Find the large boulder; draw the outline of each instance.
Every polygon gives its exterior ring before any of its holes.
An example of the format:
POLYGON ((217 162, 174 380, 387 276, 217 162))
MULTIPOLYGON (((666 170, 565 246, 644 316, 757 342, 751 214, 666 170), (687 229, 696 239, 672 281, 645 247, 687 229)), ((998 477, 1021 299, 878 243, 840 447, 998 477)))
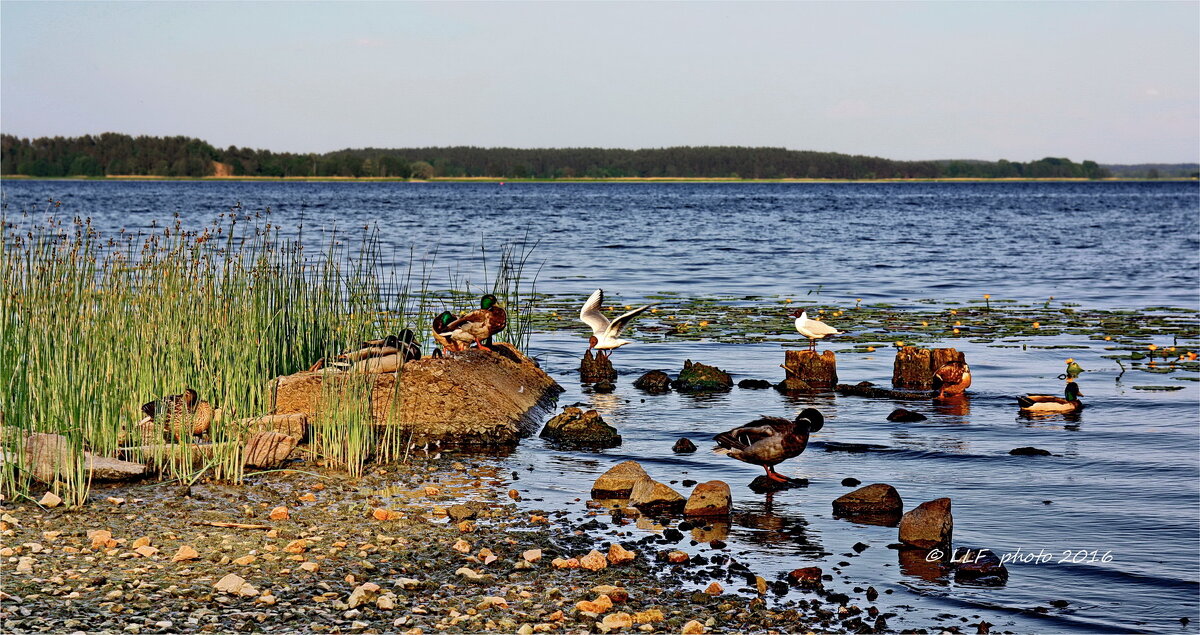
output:
MULTIPOLYGON (((30 472, 35 478, 44 483, 52 483, 56 478, 68 476, 74 471, 76 453, 71 449, 69 440, 63 435, 47 433, 32 433, 25 438, 25 450, 22 467, 30 472)), ((109 457, 97 456, 87 451, 82 451, 83 466, 91 480, 113 482, 134 480, 148 475, 145 465, 109 457)))
POLYGON ((252 468, 271 469, 279 466, 286 460, 298 443, 298 439, 289 435, 271 431, 264 430, 254 434, 246 443, 243 453, 243 465, 252 468))
POLYGON ((540 436, 558 444, 573 447, 601 449, 619 446, 622 438, 615 428, 607 424, 595 410, 582 411, 579 407, 567 406, 562 413, 549 420, 542 430, 540 436))
POLYGON ((368 399, 373 424, 399 428, 400 435, 419 445, 439 440, 443 446, 474 447, 512 447, 523 436, 534 431, 538 422, 550 412, 562 388, 530 359, 508 343, 495 343, 492 352, 475 349, 407 362, 395 373, 345 372, 327 369, 301 372, 271 380, 268 386, 274 414, 305 414, 310 425, 336 425, 336 413, 340 408, 359 409, 368 399))
POLYGON ((643 513, 657 513, 661 512, 676 513, 682 511, 686 503, 684 497, 667 485, 647 477, 637 482, 630 493, 629 503, 643 513))
POLYGON ((633 383, 634 387, 652 393, 662 393, 670 391, 672 381, 669 375, 665 372, 661 370, 652 370, 644 374, 633 383))
POLYGON ((727 516, 731 513, 732 502, 731 491, 728 484, 719 480, 713 480, 697 485, 689 497, 684 507, 684 514, 691 516, 727 516))
POLYGON ((628 460, 618 464, 607 471, 594 482, 591 492, 592 499, 621 499, 628 498, 635 484, 650 477, 637 461, 628 460))
POLYGON ((947 547, 951 544, 953 524, 951 509, 951 498, 940 498, 921 504, 903 515, 899 525, 899 540, 906 545, 922 549, 931 549, 937 547, 947 547))
POLYGON ((698 363, 694 363, 688 358, 679 374, 678 378, 672 384, 676 389, 682 392, 702 392, 725 391, 732 390, 733 382, 730 375, 716 367, 698 363))
POLYGON ((860 488, 841 496, 832 503, 834 516, 848 518, 859 523, 888 526, 893 526, 898 522, 903 511, 903 502, 895 488, 887 484, 877 483, 860 488))

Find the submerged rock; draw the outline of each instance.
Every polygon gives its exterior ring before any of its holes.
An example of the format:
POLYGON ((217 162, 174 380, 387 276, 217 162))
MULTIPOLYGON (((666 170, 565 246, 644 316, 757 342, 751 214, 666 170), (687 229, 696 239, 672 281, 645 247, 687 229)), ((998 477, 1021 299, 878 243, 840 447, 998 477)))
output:
POLYGON ((757 493, 764 493, 781 491, 794 488, 800 488, 807 487, 810 482, 806 479, 799 479, 787 478, 783 482, 772 479, 764 475, 760 475, 751 482, 748 487, 753 491, 757 493))
POLYGON ((650 477, 637 461, 628 460, 618 464, 607 471, 594 482, 591 492, 592 499, 620 499, 629 498, 634 485, 640 481, 650 477))
POLYGON ((716 367, 698 363, 694 363, 688 358, 679 374, 679 378, 672 383, 673 387, 682 392, 702 392, 727 391, 732 389, 733 381, 729 374, 716 367))
POLYGON ((923 549, 947 546, 951 544, 953 524, 950 498, 941 498, 921 504, 903 515, 899 525, 899 540, 906 545, 923 549))
POLYGON ((768 389, 772 387, 772 383, 766 380, 754 379, 744 379, 738 382, 737 387, 744 389, 768 389))
POLYGON ((689 438, 680 438, 673 446, 673 452, 678 453, 691 453, 697 451, 697 447, 689 438))
POLYGON ((918 422, 927 420, 926 416, 920 413, 900 408, 893 411, 887 417, 887 421, 898 422, 918 422))
POLYGON ((577 447, 599 449, 615 447, 621 444, 622 439, 616 429, 608 425, 595 410, 583 411, 577 407, 567 406, 562 413, 549 420, 539 435, 559 444, 577 447))
POLYGON ((789 377, 778 383, 775 387, 778 391, 787 393, 796 392, 809 392, 813 391, 812 386, 803 380, 796 377, 789 377))
POLYGON ((1007 582, 1009 574, 1000 557, 990 550, 984 549, 968 549, 954 553, 954 578, 956 583, 968 583, 986 586, 1002 586, 1007 582))
POLYGON ((630 494, 629 503, 644 513, 650 513, 667 512, 676 513, 683 510, 686 501, 684 497, 667 485, 646 477, 635 484, 630 494))
POLYGON ((598 352, 594 357, 589 349, 581 360, 581 364, 579 369, 580 375, 580 381, 583 383, 592 383, 606 381, 612 381, 617 378, 617 374, 610 361, 607 356, 598 352))
POLYGON ((1052 453, 1046 450, 1027 446, 1025 447, 1016 448, 1009 451, 1009 455, 1022 456, 1050 456, 1052 453))
POLYGON ((659 370, 652 370, 639 377, 633 384, 634 387, 652 393, 659 393, 670 392, 672 379, 666 372, 659 370))
POLYGON ((832 502, 834 516, 848 518, 859 523, 887 526, 894 526, 900 519, 903 509, 903 502, 895 488, 887 484, 877 483, 849 492, 832 502))

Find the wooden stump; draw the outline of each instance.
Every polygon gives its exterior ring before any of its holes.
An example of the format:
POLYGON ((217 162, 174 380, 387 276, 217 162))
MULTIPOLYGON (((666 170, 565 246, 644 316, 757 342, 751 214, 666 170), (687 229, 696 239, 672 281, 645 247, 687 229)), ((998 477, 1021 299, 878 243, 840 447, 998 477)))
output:
POLYGON ((598 353, 593 357, 591 350, 588 350, 582 359, 580 368, 581 382, 586 383, 595 383, 605 381, 615 381, 618 375, 606 355, 598 353))
POLYGON ((965 355, 953 348, 925 349, 907 346, 898 350, 895 358, 892 382, 894 387, 898 389, 917 390, 932 390, 933 373, 944 364, 953 361, 965 362, 965 355))
POLYGON ((786 373, 786 379, 799 379, 813 387, 822 389, 831 388, 837 384, 836 355, 831 351, 826 351, 820 354, 813 351, 803 350, 787 350, 784 366, 786 373))

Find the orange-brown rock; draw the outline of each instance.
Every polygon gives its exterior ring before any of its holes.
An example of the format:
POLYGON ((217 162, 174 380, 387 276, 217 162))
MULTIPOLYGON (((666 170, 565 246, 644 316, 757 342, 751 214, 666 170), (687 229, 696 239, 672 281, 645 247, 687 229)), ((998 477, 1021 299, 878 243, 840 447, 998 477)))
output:
POLYGON ((609 564, 614 565, 620 565, 631 561, 636 558, 636 553, 625 548, 621 544, 614 543, 610 545, 607 557, 609 564))
POLYGON ((299 442, 305 438, 307 429, 308 417, 304 414, 290 414, 268 415, 260 417, 243 419, 236 422, 238 428, 239 436, 249 436, 262 431, 275 432, 293 437, 299 442))
POLYGON ((629 497, 634 486, 640 481, 649 477, 645 470, 635 461, 629 460, 620 463, 610 469, 595 480, 590 495, 595 499, 620 499, 629 497))
POLYGON ((268 385, 274 414, 306 414, 311 425, 336 425, 336 417, 323 415, 336 413, 340 400, 343 409, 361 408, 369 400, 372 421, 379 426, 394 426, 419 446, 438 440, 444 446, 513 446, 523 434, 531 433, 539 420, 549 413, 562 388, 534 363, 509 344, 495 343, 492 352, 475 349, 408 362, 396 373, 371 373, 322 370, 302 372, 273 379, 268 385))
POLYGON ((923 549, 930 549, 951 544, 953 524, 951 509, 951 498, 940 498, 924 503, 904 514, 899 525, 899 540, 906 545, 923 549))
POLYGON ((601 594, 595 600, 591 601, 586 600, 578 602, 576 606, 579 610, 598 614, 606 612, 612 608, 613 604, 610 598, 606 595, 601 594))
POLYGON ((697 485, 689 497, 684 508, 684 515, 703 516, 726 516, 730 514, 732 504, 730 486, 721 480, 713 480, 697 485))
POLYGON ((682 510, 686 502, 685 498, 670 487, 647 477, 637 482, 630 493, 629 503, 645 513, 658 512, 678 512, 682 510))
POLYGON ((796 569, 788 573, 788 580, 794 584, 807 588, 815 588, 822 585, 822 571, 820 567, 806 567, 796 569))
POLYGON ((298 443, 297 438, 281 433, 269 431, 258 431, 247 441, 243 451, 243 463, 245 467, 264 469, 272 469, 279 466, 286 460, 298 443))
POLYGON ((595 550, 593 550, 579 560, 579 566, 584 569, 595 571, 606 568, 608 564, 604 555, 595 550))
POLYGON ((903 503, 896 489, 888 484, 876 483, 858 489, 841 496, 832 503, 834 514, 840 516, 850 516, 864 514, 897 515, 901 514, 903 510, 903 503))

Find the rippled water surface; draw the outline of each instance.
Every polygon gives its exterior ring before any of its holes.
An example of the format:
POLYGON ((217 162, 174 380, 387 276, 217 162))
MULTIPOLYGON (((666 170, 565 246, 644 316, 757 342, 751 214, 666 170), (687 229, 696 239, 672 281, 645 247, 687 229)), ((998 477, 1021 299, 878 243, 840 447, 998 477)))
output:
MULTIPOLYGON (((782 379, 780 344, 641 340, 613 356, 621 375, 613 394, 595 394, 579 383, 576 368, 586 342, 578 332, 536 333, 530 349, 567 391, 559 403, 586 402, 620 430, 625 442, 619 448, 593 453, 557 451, 532 437, 502 461, 532 504, 581 512, 593 478, 624 458, 637 459, 661 482, 720 479, 732 485, 736 507, 727 541, 757 573, 768 578, 801 566, 819 566, 835 577, 829 585, 866 604, 855 587, 875 586, 893 629, 994 622, 993 632, 1196 632, 1200 619, 1200 400, 1195 371, 1156 375, 1134 370, 1123 374, 1098 341, 1069 336, 1037 339, 1037 348, 955 340, 976 376, 966 408, 940 409, 927 402, 891 402, 825 394, 799 397, 742 389, 715 395, 646 395, 631 386, 633 379, 652 368, 676 373, 686 358, 714 364, 742 378, 782 379), (833 519, 830 505, 847 477, 895 485, 908 507, 941 496, 953 498, 955 546, 1051 554, 1050 561, 1009 563, 1011 578, 1004 588, 979 588, 925 575, 889 548, 897 530, 833 519), (828 420, 804 455, 779 466, 788 476, 808 478, 811 485, 767 496, 745 487, 762 470, 712 453, 711 435, 765 414, 790 417, 808 405, 822 409, 828 420), (1071 355, 1088 370, 1079 381, 1089 407, 1076 418, 1020 419, 1012 396, 1027 392, 1058 392, 1064 357, 1071 355), (929 415, 922 423, 891 423, 885 416, 898 405, 929 415), (834 442, 875 444, 878 451, 855 453, 826 451, 834 442), (677 456, 670 446, 685 435, 701 450, 677 456), (1010 448, 1043 447, 1053 456, 1009 456, 1010 448), (1181 385, 1173 393, 1133 390, 1142 384, 1181 385), (1067 350, 1042 348, 1051 343, 1087 347, 1067 350), (871 546, 858 556, 851 547, 861 542, 871 546)), ((984 293, 1021 302, 1065 301, 1099 309, 1139 309, 1158 305, 1200 311, 1200 194, 1195 183, 795 184, 507 184, 130 182, 4 182, 5 215, 14 223, 49 213, 46 199, 62 200, 56 214, 90 216, 102 230, 147 229, 179 212, 187 225, 198 228, 240 203, 244 212, 271 208, 272 222, 309 232, 335 226, 346 232, 377 223, 398 264, 407 263, 410 246, 437 251, 437 262, 476 272, 480 242, 529 235, 537 240, 538 291, 583 296, 601 286, 621 305, 668 291, 687 297, 808 296, 819 289, 821 304, 852 306, 855 299, 913 307, 917 300, 975 301, 984 293)), ((891 352, 848 354, 834 342, 842 382, 890 382, 891 352)))

